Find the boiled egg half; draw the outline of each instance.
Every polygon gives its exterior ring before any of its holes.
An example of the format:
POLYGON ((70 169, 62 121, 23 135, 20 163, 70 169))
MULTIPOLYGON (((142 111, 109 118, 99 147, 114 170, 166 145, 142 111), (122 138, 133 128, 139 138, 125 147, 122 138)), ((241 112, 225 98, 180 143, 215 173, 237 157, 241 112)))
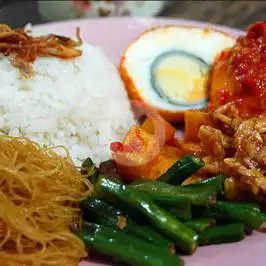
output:
POLYGON ((167 120, 171 122, 176 122, 182 120, 184 111, 190 109, 200 109, 206 107, 207 103, 207 96, 208 80, 211 67, 217 55, 226 48, 232 47, 235 43, 235 38, 225 33, 212 29, 206 29, 193 27, 177 26, 164 26, 154 28, 145 32, 134 42, 128 47, 123 56, 120 65, 120 73, 125 85, 130 99, 133 100, 141 101, 154 108, 167 120))

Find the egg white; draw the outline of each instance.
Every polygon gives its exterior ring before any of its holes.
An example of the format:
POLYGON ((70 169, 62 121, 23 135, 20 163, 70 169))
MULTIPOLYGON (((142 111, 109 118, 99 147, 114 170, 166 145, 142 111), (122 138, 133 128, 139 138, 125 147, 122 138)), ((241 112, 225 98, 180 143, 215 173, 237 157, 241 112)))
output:
POLYGON ((124 56, 124 67, 132 80, 136 89, 138 90, 142 98, 148 103, 160 109, 164 109, 172 111, 181 111, 193 108, 202 108, 202 103, 190 105, 180 105, 163 99, 153 87, 151 83, 151 70, 153 62, 162 54, 171 51, 183 51, 187 53, 192 54, 200 58, 209 65, 213 63, 215 58, 221 51, 234 45, 235 39, 221 32, 210 29, 193 28, 178 26, 168 26, 164 27, 159 27, 145 33, 135 42, 129 47, 124 56))

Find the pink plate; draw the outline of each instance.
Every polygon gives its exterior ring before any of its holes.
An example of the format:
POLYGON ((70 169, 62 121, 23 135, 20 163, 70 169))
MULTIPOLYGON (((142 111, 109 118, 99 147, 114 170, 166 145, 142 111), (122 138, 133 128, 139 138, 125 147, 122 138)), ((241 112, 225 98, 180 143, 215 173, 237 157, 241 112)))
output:
POLYGON ((237 36, 242 32, 238 30, 216 25, 212 25, 204 23, 200 23, 195 21, 179 20, 175 19, 141 18, 103 18, 99 19, 74 20, 65 22, 53 23, 38 25, 36 28, 41 31, 50 32, 66 35, 75 36, 76 28, 80 26, 81 32, 81 37, 91 44, 102 47, 111 60, 117 64, 120 60, 121 56, 130 43, 135 40, 137 36, 145 30, 160 25, 182 25, 202 27, 213 27, 231 34, 237 36))
MULTIPOLYGON (((123 52, 132 41, 143 31, 152 27, 160 25, 184 25, 202 27, 213 27, 231 34, 238 37, 242 32, 238 30, 216 25, 212 25, 193 21, 151 18, 104 18, 98 19, 79 20, 41 25, 36 26, 37 31, 50 32, 66 35, 75 35, 76 27, 80 27, 83 39, 92 44, 102 47, 111 60, 117 65, 123 52)), ((251 236, 247 236, 245 240, 241 242, 233 244, 228 244, 205 247, 200 247, 193 256, 184 257, 187 266, 235 266, 239 265, 244 266, 261 266, 266 265, 266 241, 266 234, 255 233, 251 236)), ((83 261, 79 266, 102 266, 109 265, 95 262, 83 261)))

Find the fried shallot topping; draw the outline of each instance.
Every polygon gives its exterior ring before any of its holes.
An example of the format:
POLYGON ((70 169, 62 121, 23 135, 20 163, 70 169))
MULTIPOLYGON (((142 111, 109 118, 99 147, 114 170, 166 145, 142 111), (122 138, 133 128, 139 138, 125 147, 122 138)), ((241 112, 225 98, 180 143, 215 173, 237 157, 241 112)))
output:
POLYGON ((53 34, 42 36, 35 37, 29 34, 29 32, 24 29, 11 29, 8 25, 0 24, 0 52, 5 56, 13 55, 14 53, 14 58, 12 60, 12 64, 23 72, 27 74, 31 69, 31 64, 35 61, 37 57, 48 57, 46 56, 57 57, 63 59, 71 59, 82 55, 82 51, 75 48, 82 44, 82 41, 80 37, 80 30, 78 27, 76 32, 77 42, 71 39, 66 37, 53 34))

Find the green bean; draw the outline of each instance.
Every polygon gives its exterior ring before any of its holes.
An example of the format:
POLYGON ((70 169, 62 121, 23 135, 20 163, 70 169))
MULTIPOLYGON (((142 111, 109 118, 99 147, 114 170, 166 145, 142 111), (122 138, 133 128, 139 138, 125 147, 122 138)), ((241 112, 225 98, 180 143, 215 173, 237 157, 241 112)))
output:
POLYGON ((122 262, 126 262, 130 265, 137 266, 176 266, 183 265, 183 261, 179 258, 177 256, 171 255, 165 250, 151 244, 140 239, 117 230, 113 228, 101 225, 89 223, 85 223, 83 226, 82 231, 76 233, 79 238, 84 241, 87 247, 92 249, 102 254, 109 255, 122 262))
POLYGON ((130 187, 106 178, 100 177, 97 183, 97 189, 114 195, 123 202, 130 205, 143 213, 153 226, 166 236, 173 240, 175 244, 188 253, 191 254, 196 250, 197 246, 197 240, 198 236, 194 231, 187 227, 166 211, 155 204, 153 202, 147 193, 143 192, 140 192, 130 188, 130 187))
MULTIPOLYGON (((89 197, 81 202, 81 208, 83 212, 83 218, 87 221, 107 226, 113 227, 120 230, 124 232, 135 236, 146 241, 163 248, 169 249, 173 246, 171 242, 165 237, 156 231, 150 226, 137 223, 128 217, 125 213, 104 201, 105 200, 89 197)), ((172 247, 171 251, 175 250, 172 247)))
POLYGON ((189 155, 185 155, 184 157, 174 163, 166 173, 162 175, 159 179, 159 181, 176 185, 181 185, 185 179, 192 175, 193 174, 198 170, 204 166, 204 162, 201 159, 194 156, 189 155))
POLYGON ((245 224, 239 223, 234 223, 236 224, 231 224, 222 226, 218 226, 211 228, 206 229, 206 230, 199 234, 199 244, 202 245, 208 245, 217 244, 228 243, 237 242, 243 240, 245 236, 244 225, 245 224))
POLYGON ((195 219, 188 221, 187 220, 184 224, 188 227, 197 232, 202 232, 206 230, 208 228, 215 226, 216 222, 215 219, 205 218, 197 218, 199 219, 195 219))
POLYGON ((191 186, 175 186, 171 185, 158 181, 148 181, 146 182, 129 185, 129 187, 135 190, 144 192, 148 193, 153 200, 160 204, 166 204, 176 206, 174 205, 179 205, 188 200, 194 205, 199 206, 207 206, 216 202, 216 186, 209 184, 199 184, 191 186))

